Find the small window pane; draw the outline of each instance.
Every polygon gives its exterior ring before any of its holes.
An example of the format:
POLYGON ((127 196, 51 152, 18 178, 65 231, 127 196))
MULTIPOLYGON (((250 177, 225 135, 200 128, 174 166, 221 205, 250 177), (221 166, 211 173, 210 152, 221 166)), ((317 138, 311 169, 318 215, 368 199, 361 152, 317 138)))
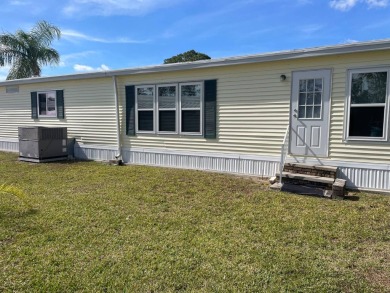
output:
POLYGON ((47 100, 47 110, 50 111, 55 111, 56 109, 56 99, 52 97, 48 97, 47 100))
POLYGON ((138 111, 138 130, 141 131, 153 131, 154 129, 153 125, 154 125, 153 115, 153 111, 138 111))
POLYGON ((306 104, 309 105, 313 105, 314 101, 314 95, 313 93, 309 93, 308 95, 307 93, 307 100, 306 104))
POLYGON ((315 79, 315 91, 318 92, 322 92, 322 79, 315 79))
POLYGON ((351 97, 351 103, 354 104, 380 103, 385 103, 386 101, 387 72, 374 72, 370 73, 358 73, 352 74, 351 97))
POLYGON ((304 93, 300 93, 299 96, 299 105, 305 105, 306 101, 306 94, 304 93))
POLYGON ((44 93, 40 93, 39 95, 38 93, 39 107, 39 115, 46 115, 47 111, 46 110, 46 94, 44 93))
POLYGON ((165 87, 159 87, 158 90, 158 95, 159 93, 158 100, 158 107, 161 109, 175 109, 176 107, 176 87, 174 86, 169 86, 165 87))
POLYGON ((314 106, 314 113, 313 118, 321 118, 321 106, 314 106))
POLYGON ((182 111, 182 132, 200 133, 200 111, 198 110, 184 110, 186 111, 182 111))
POLYGON ((152 87, 147 87, 143 88, 137 88, 137 95, 138 109, 153 109, 154 97, 154 88, 152 87))
POLYGON ((384 137, 383 129, 384 131, 384 107, 350 107, 350 115, 349 136, 372 137, 384 137))
POLYGON ((321 105, 322 103, 322 93, 315 93, 314 100, 314 104, 317 105, 321 105))
POLYGON ((307 80, 307 92, 313 92, 314 90, 314 79, 311 79, 307 80))
POLYGON ((301 118, 305 118, 306 114, 305 113, 305 106, 299 106, 299 110, 298 117, 301 118))
POLYGON ((306 109, 306 117, 304 118, 313 118, 313 106, 307 106, 306 109))
POLYGON ((306 92, 306 80, 300 80, 299 82, 299 86, 300 92, 306 92))
POLYGON ((196 108, 200 108, 201 92, 201 86, 199 85, 182 85, 181 88, 181 106, 183 109, 196 108))
POLYGON ((159 131, 164 132, 175 132, 176 130, 176 111, 159 111, 159 131))

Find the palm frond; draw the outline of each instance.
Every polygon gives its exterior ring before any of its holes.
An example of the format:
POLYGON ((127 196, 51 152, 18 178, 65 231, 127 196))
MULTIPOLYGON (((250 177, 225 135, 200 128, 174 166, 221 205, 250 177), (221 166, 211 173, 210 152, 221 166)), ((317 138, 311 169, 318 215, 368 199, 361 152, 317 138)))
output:
POLYGON ((2 184, 0 184, 0 194, 8 194, 16 197, 26 205, 30 207, 31 207, 30 203, 28 202, 26 194, 20 189, 12 185, 2 184))
POLYGON ((31 36, 37 40, 37 42, 45 45, 48 46, 51 44, 54 39, 59 39, 61 36, 61 32, 59 28, 45 21, 39 21, 34 27, 31 31, 31 36))

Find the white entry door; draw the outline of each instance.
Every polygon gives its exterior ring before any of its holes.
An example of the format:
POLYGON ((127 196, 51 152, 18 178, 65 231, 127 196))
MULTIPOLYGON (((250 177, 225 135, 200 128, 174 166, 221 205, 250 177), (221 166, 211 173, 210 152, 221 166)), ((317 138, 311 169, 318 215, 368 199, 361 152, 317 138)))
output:
POLYGON ((290 132, 290 152, 292 155, 328 157, 329 131, 329 119, 330 103, 331 81, 331 70, 327 70, 301 71, 293 72, 292 77, 291 117, 290 132))

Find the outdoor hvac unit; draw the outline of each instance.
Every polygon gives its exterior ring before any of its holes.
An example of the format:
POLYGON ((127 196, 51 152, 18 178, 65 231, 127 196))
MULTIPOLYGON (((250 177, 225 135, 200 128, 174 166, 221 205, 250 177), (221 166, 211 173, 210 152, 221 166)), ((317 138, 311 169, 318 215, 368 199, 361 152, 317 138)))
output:
POLYGON ((67 143, 67 127, 58 127, 54 128, 42 127, 37 126, 37 127, 18 127, 19 139, 19 160, 33 162, 48 162, 60 160, 65 160, 68 158, 67 143))

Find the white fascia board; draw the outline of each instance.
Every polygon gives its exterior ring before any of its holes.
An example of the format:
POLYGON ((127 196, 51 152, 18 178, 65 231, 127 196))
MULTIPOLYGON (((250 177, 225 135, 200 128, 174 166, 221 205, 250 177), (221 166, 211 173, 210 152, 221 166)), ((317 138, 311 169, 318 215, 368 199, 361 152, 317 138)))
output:
POLYGON ((390 39, 381 40, 366 42, 360 42, 331 46, 318 47, 305 49, 292 50, 269 53, 223 58, 196 61, 192 62, 156 65, 125 69, 95 72, 78 74, 73 74, 48 77, 40 77, 6 81, 0 82, 0 86, 39 83, 53 81, 60 81, 82 79, 101 78, 106 77, 141 74, 164 72, 169 72, 194 69, 210 68, 214 67, 256 63, 297 59, 344 54, 385 50, 390 50, 390 39))

